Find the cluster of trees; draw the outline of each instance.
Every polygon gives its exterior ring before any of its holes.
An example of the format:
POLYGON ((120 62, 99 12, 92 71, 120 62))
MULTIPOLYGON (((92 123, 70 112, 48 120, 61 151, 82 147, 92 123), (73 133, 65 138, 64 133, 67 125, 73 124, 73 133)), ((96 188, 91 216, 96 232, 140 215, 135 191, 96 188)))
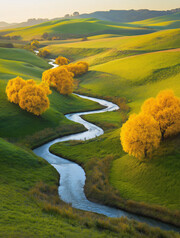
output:
POLYGON ((43 73, 42 78, 43 82, 49 83, 47 84, 50 86, 56 88, 56 89, 60 94, 67 95, 71 94, 73 92, 74 84, 73 74, 67 70, 64 66, 61 66, 59 67, 47 70, 43 73))
POLYGON ((66 66, 67 69, 75 75, 73 76, 80 76, 86 73, 87 71, 88 73, 89 66, 87 62, 80 61, 76 63, 72 63, 66 66))
POLYGON ((51 94, 51 90, 50 90, 48 85, 43 82, 40 84, 38 86, 34 80, 24 80, 20 77, 19 76, 10 80, 9 79, 6 89, 6 93, 9 101, 13 103, 18 104, 22 109, 32 113, 38 116, 42 114, 44 112, 49 108, 49 100, 47 96, 47 95, 51 94))
MULTIPOLYGON (((6 89, 6 93, 9 101, 13 103, 17 104, 23 109, 36 115, 40 115, 48 109, 50 104, 47 96, 51 93, 50 86, 55 88, 60 94, 67 95, 71 94, 73 92, 74 84, 74 74, 71 69, 72 65, 77 65, 77 76, 88 70, 88 64, 84 62, 79 62, 75 64, 68 64, 69 60, 64 57, 58 57, 55 62, 60 66, 58 67, 47 70, 43 73, 42 78, 42 83, 38 84, 32 79, 28 80, 24 80, 19 76, 8 81, 6 89)), ((38 42, 34 41, 30 44, 35 47, 38 47, 38 42)))
POLYGON ((65 68, 69 71, 75 75, 73 76, 79 76, 85 74, 87 71, 88 73, 89 66, 87 62, 80 61, 75 63, 70 63, 69 65, 70 60, 67 59, 67 58, 60 56, 57 59, 56 57, 55 63, 60 66, 64 66, 64 68, 65 68))
POLYGON ((159 93, 156 98, 150 98, 146 100, 142 106, 141 111, 138 115, 136 114, 131 115, 126 123, 122 127, 120 137, 121 137, 121 141, 124 151, 138 158, 144 158, 151 157, 153 150, 158 147, 161 141, 166 137, 175 135, 180 133, 180 99, 174 95, 173 91, 169 90, 166 90, 159 93))
POLYGON ((47 83, 48 83, 49 86, 56 88, 59 93, 64 95, 68 95, 72 93, 73 92, 74 84, 74 76, 78 76, 83 74, 87 72, 89 67, 88 63, 84 62, 80 62, 74 63, 69 64, 69 60, 67 58, 60 56, 57 59, 56 57, 55 63, 59 65, 59 67, 47 70, 43 73, 42 80, 47 83))

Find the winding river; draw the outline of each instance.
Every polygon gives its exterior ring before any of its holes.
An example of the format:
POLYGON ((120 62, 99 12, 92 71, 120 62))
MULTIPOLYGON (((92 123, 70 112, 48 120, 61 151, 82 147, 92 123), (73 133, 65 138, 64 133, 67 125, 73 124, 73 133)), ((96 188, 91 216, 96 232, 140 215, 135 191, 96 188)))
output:
MULTIPOLYGON (((84 132, 66 136, 53 140, 35 149, 34 148, 34 153, 39 156, 43 158, 47 161, 57 170, 60 175, 60 183, 58 191, 60 197, 63 201, 72 205, 72 207, 83 210, 105 215, 109 217, 120 217, 125 216, 130 219, 134 219, 138 221, 143 222, 155 227, 159 227, 165 230, 169 230, 180 231, 179 229, 173 226, 151 219, 141 216, 136 215, 122 210, 103 205, 88 201, 86 197, 84 191, 84 187, 86 178, 85 173, 82 167, 75 163, 61 157, 52 154, 49 150, 50 146, 58 142, 62 142, 72 140, 88 140, 94 138, 103 134, 104 132, 101 128, 93 124, 86 121, 81 118, 82 115, 92 114, 118 110, 120 108, 111 102, 104 100, 75 94, 81 98, 94 101, 106 107, 105 109, 87 112, 83 112, 67 114, 66 118, 72 121, 77 122, 85 126, 85 128, 88 130, 84 132)), ((57 67, 51 59, 50 63, 53 67, 57 67)))

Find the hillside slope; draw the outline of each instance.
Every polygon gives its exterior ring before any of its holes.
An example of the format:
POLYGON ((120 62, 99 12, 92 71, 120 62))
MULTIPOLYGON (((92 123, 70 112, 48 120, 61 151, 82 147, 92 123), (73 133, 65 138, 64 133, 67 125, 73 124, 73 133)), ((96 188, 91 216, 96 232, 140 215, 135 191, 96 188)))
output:
POLYGON ((149 33, 155 31, 151 29, 146 29, 143 27, 125 26, 121 24, 116 24, 112 22, 109 22, 98 20, 94 18, 90 18, 88 19, 70 19, 50 21, 44 23, 29 27, 12 29, 8 30, 8 32, 4 31, 0 31, 1 34, 9 35, 10 36, 19 35, 25 40, 29 40, 33 38, 39 38, 46 32, 50 34, 51 36, 56 35, 57 35, 63 38, 64 37, 79 37, 91 35, 105 34, 105 33, 125 35, 136 35, 149 33))
POLYGON ((101 108, 99 104, 86 100, 81 99, 75 95, 71 95, 68 97, 61 95, 54 90, 50 96, 50 108, 39 117, 20 109, 18 105, 8 102, 5 90, 8 80, 20 75, 25 79, 33 79, 40 82, 43 71, 50 67, 46 61, 32 53, 21 49, 16 49, 0 48, 0 122, 0 137, 7 138, 14 142, 21 142, 32 147, 42 143, 52 138, 72 132, 77 132, 85 129, 81 125, 71 122, 65 118, 64 114, 73 111, 81 111, 101 108))
POLYGON ((139 26, 150 27, 156 29, 171 29, 180 28, 180 12, 178 12, 173 14, 164 16, 152 18, 153 19, 148 19, 143 21, 139 21, 131 23, 133 25, 139 26))

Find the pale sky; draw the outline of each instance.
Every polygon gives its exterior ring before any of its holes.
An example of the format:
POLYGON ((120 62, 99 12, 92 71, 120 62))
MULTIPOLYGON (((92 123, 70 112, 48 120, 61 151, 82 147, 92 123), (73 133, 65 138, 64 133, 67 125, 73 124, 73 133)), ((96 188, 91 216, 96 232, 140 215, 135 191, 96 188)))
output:
POLYGON ((178 8, 180 7, 180 0, 0 0, 0 21, 13 22, 19 22, 27 20, 29 18, 50 18, 61 17, 67 14, 71 14, 75 11, 79 11, 81 13, 88 13, 96 11, 108 10, 113 9, 113 10, 136 9, 143 9, 160 10, 164 10, 178 8))

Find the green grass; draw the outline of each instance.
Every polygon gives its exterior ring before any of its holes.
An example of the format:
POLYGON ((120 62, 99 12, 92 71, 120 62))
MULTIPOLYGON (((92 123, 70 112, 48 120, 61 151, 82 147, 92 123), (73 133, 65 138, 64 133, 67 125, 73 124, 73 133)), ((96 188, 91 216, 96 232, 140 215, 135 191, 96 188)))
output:
POLYGON ((122 197, 126 199, 131 199, 137 201, 141 201, 147 202, 153 204, 159 204, 166 207, 179 210, 180 208, 180 203, 179 199, 180 195, 180 176, 179 172, 180 166, 179 160, 180 154, 180 138, 174 138, 176 139, 169 140, 163 143, 151 160, 147 161, 141 161, 127 155, 122 157, 118 159, 113 162, 112 168, 110 176, 110 181, 112 185, 120 191, 122 197))
POLYGON ((102 64, 91 68, 92 70, 97 71, 104 72, 117 75, 124 79, 129 80, 133 82, 137 82, 150 76, 153 72, 154 71, 159 70, 176 65, 180 64, 180 51, 176 52, 161 52, 145 54, 137 56, 127 57, 129 58, 120 59, 108 62, 109 63, 102 64))
POLYGON ((129 23, 135 26, 139 26, 152 27, 155 29, 168 29, 179 28, 180 26, 180 12, 164 16, 158 17, 153 18, 141 21, 136 21, 138 22, 129 23))
MULTIPOLYGON (((44 32, 48 32, 50 35, 57 34, 58 34, 63 37, 65 36, 68 37, 73 37, 71 36, 79 37, 85 35, 89 35, 110 34, 133 35, 143 34, 152 32, 155 30, 142 28, 131 26, 126 26, 122 25, 114 24, 111 22, 106 22, 95 19, 75 19, 67 20, 69 19, 61 20, 49 21, 44 23, 29 27, 13 29, 8 30, 7 35, 13 36, 14 35, 19 35, 21 36, 23 40, 29 40, 33 38, 39 38, 44 32)), ((5 30, 0 33, 6 34, 5 30)))
POLYGON ((84 42, 75 40, 59 41, 53 43, 54 41, 49 44, 45 48, 49 50, 54 57, 59 55, 63 55, 68 58, 72 61, 82 59, 88 62, 91 66, 101 64, 117 59, 128 57, 133 55, 142 54, 155 51, 161 51, 171 49, 180 48, 180 29, 174 29, 172 30, 167 30, 153 33, 144 35, 137 36, 101 38, 89 37, 89 40, 84 42))
POLYGON ((136 36, 113 37, 112 39, 111 37, 105 38, 95 39, 94 37, 91 39, 87 41, 71 42, 68 41, 63 44, 61 44, 61 47, 80 48, 106 48, 110 49, 111 48, 115 48, 121 50, 147 50, 151 51, 158 50, 162 50, 180 47, 180 42, 179 44, 180 36, 180 29, 174 29, 172 30, 166 30, 153 33, 144 35, 136 36))
POLYGON ((92 67, 92 71, 86 75, 81 78, 79 88, 79 92, 95 95, 100 97, 105 95, 121 97, 125 97, 129 103, 129 105, 134 112, 138 112, 143 101, 148 98, 152 96, 156 96, 159 91, 165 89, 169 88, 173 89, 176 95, 179 96, 180 89, 179 78, 180 77, 179 60, 180 52, 157 52, 159 53, 154 53, 135 56, 130 57, 113 61, 103 64, 92 67))

